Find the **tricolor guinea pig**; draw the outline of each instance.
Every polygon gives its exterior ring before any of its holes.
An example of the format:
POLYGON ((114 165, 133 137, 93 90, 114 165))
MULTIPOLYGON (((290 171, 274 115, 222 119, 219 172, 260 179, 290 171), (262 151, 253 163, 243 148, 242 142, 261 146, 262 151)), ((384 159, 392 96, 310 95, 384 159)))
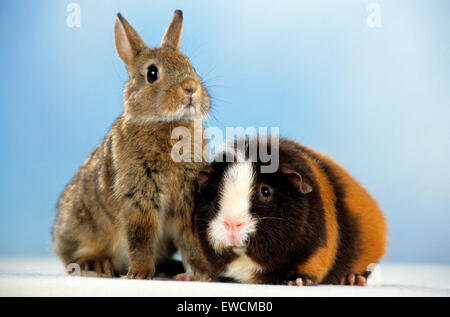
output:
POLYGON ((371 266, 379 261, 385 253, 387 241, 387 230, 385 218, 377 203, 361 185, 345 170, 330 158, 294 141, 280 138, 277 149, 268 137, 258 136, 253 143, 246 139, 244 149, 237 148, 237 140, 232 147, 233 160, 225 159, 230 153, 230 148, 220 154, 199 174, 194 221, 194 228, 200 239, 203 251, 215 270, 209 274, 214 278, 224 278, 243 283, 256 283, 297 285, 326 284, 365 285, 371 266), (262 173, 260 167, 267 166, 267 160, 262 160, 260 148, 263 143, 268 143, 269 153, 278 155, 279 166, 276 172, 262 173), (252 143, 257 145, 256 155, 251 155, 250 150, 252 143))

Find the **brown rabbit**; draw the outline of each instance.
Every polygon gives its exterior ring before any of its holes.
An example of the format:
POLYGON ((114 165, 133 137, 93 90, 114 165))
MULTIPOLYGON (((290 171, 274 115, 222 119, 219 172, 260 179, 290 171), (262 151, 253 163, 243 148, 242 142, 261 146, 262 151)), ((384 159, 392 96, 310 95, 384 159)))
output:
MULTIPOLYGON (((205 164, 201 157, 177 164, 171 157, 172 146, 178 141, 171 138, 172 130, 177 127, 187 128, 194 136, 194 126, 198 126, 202 137, 203 125, 194 125, 194 120, 203 120, 208 114, 210 103, 209 95, 188 58, 179 52, 182 29, 182 11, 176 10, 159 48, 149 48, 120 13, 115 24, 115 41, 118 54, 126 66, 129 76, 124 92, 124 112, 115 122, 101 144, 94 149, 62 193, 57 206, 58 212, 53 231, 54 249, 66 265, 73 262, 78 263, 82 270, 92 270, 106 277, 128 272, 128 278, 149 279, 155 274, 155 266, 170 258, 178 247, 187 264, 195 264, 197 268, 207 264, 203 260, 197 243, 190 229, 193 206, 193 194, 196 176, 205 164)), ((205 141, 201 138, 196 140, 203 147, 205 141)))

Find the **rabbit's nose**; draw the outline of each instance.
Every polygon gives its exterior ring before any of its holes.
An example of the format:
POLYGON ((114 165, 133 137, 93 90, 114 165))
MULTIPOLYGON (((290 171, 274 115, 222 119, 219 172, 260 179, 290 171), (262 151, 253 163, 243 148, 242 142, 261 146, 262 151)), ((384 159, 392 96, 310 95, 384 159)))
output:
POLYGON ((194 89, 190 88, 183 88, 184 93, 188 95, 188 96, 192 96, 192 95, 195 91, 194 89))
POLYGON ((182 89, 183 93, 190 97, 197 91, 197 86, 190 85, 192 86, 186 86, 182 87, 182 89))
POLYGON ((197 91, 199 86, 196 82, 192 80, 187 80, 189 81, 186 81, 180 85, 180 92, 190 97, 197 91))

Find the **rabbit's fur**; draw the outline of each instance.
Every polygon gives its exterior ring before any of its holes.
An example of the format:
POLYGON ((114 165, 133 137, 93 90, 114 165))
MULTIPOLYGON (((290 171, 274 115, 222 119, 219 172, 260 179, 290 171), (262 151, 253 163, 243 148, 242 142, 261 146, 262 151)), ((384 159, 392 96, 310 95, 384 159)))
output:
MULTIPOLYGON (((208 265, 204 260, 190 227, 193 208, 193 194, 196 176, 206 163, 200 158, 186 162, 177 163, 171 157, 172 146, 179 141, 170 138, 174 127, 186 127, 194 137, 194 126, 203 131, 203 125, 194 125, 194 119, 202 119, 207 116, 210 103, 208 93, 188 58, 179 52, 182 28, 182 13, 177 9, 159 48, 148 48, 137 33, 119 13, 115 26, 115 40, 118 54, 126 66, 129 76, 124 92, 124 112, 115 122, 101 144, 96 147, 77 172, 62 194, 57 206, 58 212, 53 231, 54 249, 66 265, 73 262, 78 263, 82 270, 93 270, 107 277, 128 272, 128 278, 151 278, 155 272, 155 266, 170 258, 178 247, 186 263, 193 264, 198 268, 208 265), (150 65, 156 65, 160 76, 153 82, 149 82, 147 74, 150 65)), ((205 145, 203 138, 199 140, 192 137, 191 144, 198 142, 205 145)))

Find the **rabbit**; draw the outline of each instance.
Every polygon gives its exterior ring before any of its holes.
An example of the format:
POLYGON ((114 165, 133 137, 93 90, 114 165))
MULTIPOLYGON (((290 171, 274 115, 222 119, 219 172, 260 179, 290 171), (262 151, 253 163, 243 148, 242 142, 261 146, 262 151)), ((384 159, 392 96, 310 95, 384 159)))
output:
MULTIPOLYGON (((123 16, 118 12, 114 28, 116 49, 128 72, 129 78, 124 90, 124 111, 116 120, 104 139, 91 153, 62 192, 57 205, 57 214, 53 230, 53 249, 65 264, 78 263, 83 271, 95 271, 98 275, 108 277, 125 274, 129 279, 150 279, 154 276, 156 267, 165 264, 179 248, 187 268, 194 263, 196 268, 211 269, 200 251, 199 242, 190 229, 194 200, 195 181, 199 171, 205 166, 206 162, 203 157, 196 157, 189 161, 175 162, 171 156, 171 149, 178 140, 171 137, 173 129, 179 127, 186 129, 193 135, 198 132, 202 135, 204 128, 200 121, 208 116, 210 105, 210 96, 201 79, 187 57, 180 52, 183 16, 181 10, 176 10, 158 48, 149 48, 123 16), (196 129, 195 120, 200 122, 196 129)), ((205 147, 205 138, 194 141, 205 147)), ((195 145, 193 139, 188 145, 195 145)))
POLYGON ((371 269, 371 265, 377 263, 385 254, 387 243, 387 228, 385 218, 377 203, 359 183, 345 170, 330 158, 293 140, 281 138, 276 145, 264 136, 258 136, 254 139, 247 139, 243 142, 236 141, 217 154, 214 160, 198 174, 196 204, 193 221, 193 227, 201 242, 204 253, 214 268, 210 277, 215 280, 225 279, 245 283, 304 285, 327 284, 365 285, 371 269), (277 153, 279 168, 275 173, 262 173, 261 166, 267 165, 267 161, 261 159, 261 153, 265 153, 266 149, 261 150, 262 144, 268 144, 272 157, 277 153), (252 143, 256 150, 249 151, 252 143), (231 159, 224 158, 231 152, 231 159), (246 144, 242 149, 238 144, 246 144))

